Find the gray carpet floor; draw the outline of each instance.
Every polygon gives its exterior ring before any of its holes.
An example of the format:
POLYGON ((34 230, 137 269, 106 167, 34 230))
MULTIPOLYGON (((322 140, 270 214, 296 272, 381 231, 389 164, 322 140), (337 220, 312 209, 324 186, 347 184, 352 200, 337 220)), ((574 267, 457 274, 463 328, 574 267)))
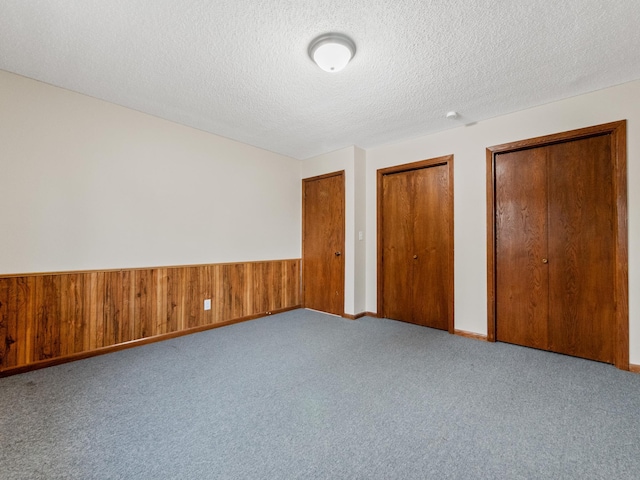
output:
POLYGON ((0 479, 529 479, 640 479, 640 376, 603 364, 505 344, 491 344, 390 320, 366 318, 354 322, 303 309, 0 380, 0 479))

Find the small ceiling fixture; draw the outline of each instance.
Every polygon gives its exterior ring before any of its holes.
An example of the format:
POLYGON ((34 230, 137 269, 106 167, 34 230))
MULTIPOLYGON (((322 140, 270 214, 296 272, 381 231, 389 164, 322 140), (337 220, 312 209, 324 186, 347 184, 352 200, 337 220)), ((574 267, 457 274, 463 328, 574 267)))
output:
POLYGON ((458 114, 456 111, 450 111, 446 114, 446 118, 450 120, 454 120, 458 118, 459 115, 458 114))
POLYGON ((336 33, 328 33, 320 36, 313 40, 309 46, 308 53, 311 58, 322 70, 333 73, 338 72, 344 68, 354 56, 356 51, 355 43, 348 37, 342 34, 336 33))

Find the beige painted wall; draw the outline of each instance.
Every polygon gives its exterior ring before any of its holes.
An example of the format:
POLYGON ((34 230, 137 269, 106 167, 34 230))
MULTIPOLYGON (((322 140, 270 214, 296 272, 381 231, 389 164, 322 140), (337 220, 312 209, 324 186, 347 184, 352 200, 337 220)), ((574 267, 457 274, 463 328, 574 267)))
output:
POLYGON ((12 74, 0 70, 0 274, 189 264, 295 258, 301 255, 300 166, 299 161, 12 74))
MULTIPOLYGON (((381 168, 450 154, 454 154, 455 264, 455 328, 486 335, 487 286, 486 255, 486 185, 485 148, 490 146, 624 119, 628 119, 628 162, 630 337, 630 361, 640 365, 640 255, 640 81, 634 82, 465 126, 387 146, 367 150, 367 238, 374 239, 376 232, 376 171, 381 168)), ((366 275, 367 279, 367 310, 376 311, 376 251, 375 240, 367 243, 366 275)), ((473 121, 462 118, 461 123, 473 121)))

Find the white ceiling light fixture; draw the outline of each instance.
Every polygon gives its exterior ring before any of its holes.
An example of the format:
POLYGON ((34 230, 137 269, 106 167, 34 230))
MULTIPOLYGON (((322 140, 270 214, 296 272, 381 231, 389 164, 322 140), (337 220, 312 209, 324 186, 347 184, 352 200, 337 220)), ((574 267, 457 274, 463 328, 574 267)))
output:
POLYGON ((336 33, 328 33, 320 36, 313 40, 309 46, 308 53, 312 60, 323 70, 327 72, 334 73, 338 72, 345 68, 356 52, 356 45, 350 38, 342 34, 336 33))

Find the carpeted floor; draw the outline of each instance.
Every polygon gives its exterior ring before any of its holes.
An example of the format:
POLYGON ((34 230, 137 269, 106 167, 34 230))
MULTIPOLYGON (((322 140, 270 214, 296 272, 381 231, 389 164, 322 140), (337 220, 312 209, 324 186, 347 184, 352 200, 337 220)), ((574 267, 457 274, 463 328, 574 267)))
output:
POLYGON ((545 479, 640 479, 640 377, 604 364, 503 344, 490 344, 390 320, 368 318, 352 321, 302 309, 240 324, 0 380, 0 479, 545 479))

